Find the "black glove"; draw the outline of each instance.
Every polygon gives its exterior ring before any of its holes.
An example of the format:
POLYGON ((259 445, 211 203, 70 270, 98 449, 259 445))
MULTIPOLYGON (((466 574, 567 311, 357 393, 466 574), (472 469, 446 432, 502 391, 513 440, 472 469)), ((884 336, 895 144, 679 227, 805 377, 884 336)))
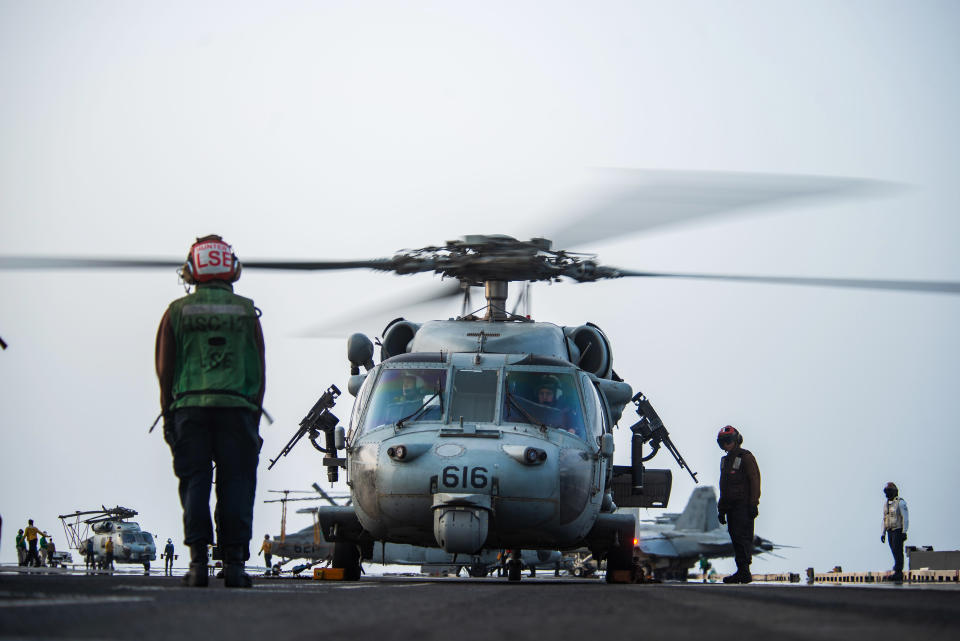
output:
POLYGON ((720 524, 726 524, 726 513, 722 511, 718 511, 718 519, 720 524))
POLYGON ((758 515, 758 506, 752 506, 750 510, 751 517, 755 519, 758 515))
POLYGON ((882 534, 881 537, 881 542, 884 543, 885 543, 885 534, 882 534))
POLYGON ((907 534, 905 531, 903 534, 903 540, 906 541, 907 539, 907 534))

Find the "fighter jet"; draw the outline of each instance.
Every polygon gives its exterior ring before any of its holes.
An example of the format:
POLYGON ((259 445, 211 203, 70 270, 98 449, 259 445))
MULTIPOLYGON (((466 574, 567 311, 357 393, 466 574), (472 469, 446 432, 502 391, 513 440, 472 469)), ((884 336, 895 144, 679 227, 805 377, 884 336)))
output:
MULTIPOLYGON (((734 557, 733 547, 726 527, 721 526, 718 520, 717 499, 714 487, 696 487, 681 514, 672 513, 664 514, 651 521, 638 521, 635 555, 640 557, 655 578, 686 580, 689 571, 701 557, 712 558, 734 557)), ((754 537, 754 554, 769 552, 776 548, 783 547, 759 536, 754 537)))

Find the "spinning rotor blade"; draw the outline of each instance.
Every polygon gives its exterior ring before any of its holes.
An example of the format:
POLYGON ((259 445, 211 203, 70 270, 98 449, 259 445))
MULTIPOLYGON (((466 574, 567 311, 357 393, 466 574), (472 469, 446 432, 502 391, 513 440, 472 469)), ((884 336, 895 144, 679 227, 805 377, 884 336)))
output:
POLYGON ((370 269, 387 271, 391 269, 390 259, 371 259, 369 260, 343 261, 266 261, 262 260, 240 261, 245 269, 250 267, 258 269, 291 270, 307 271, 353 269, 370 269))
POLYGON ((731 213, 742 210, 766 208, 817 199, 870 196, 891 192, 897 186, 892 183, 858 178, 725 172, 618 169, 602 169, 600 175, 613 184, 605 187, 603 197, 577 207, 567 222, 542 235, 554 241, 554 248, 572 249, 616 237, 692 220, 731 213))
POLYGON ((683 273, 649 272, 617 270, 621 277, 666 278, 674 278, 744 282, 850 288, 895 291, 931 292, 936 293, 960 294, 960 282, 950 281, 918 281, 803 277, 727 275, 683 273))
POLYGON ((175 268, 183 264, 183 260, 167 259, 137 259, 113 258, 50 257, 6 256, 0 256, 0 269, 58 269, 81 268, 107 269, 152 268, 175 268))
MULTIPOLYGON (((176 268, 183 264, 184 260, 164 259, 105 258, 56 257, 0 256, 0 269, 67 269, 71 268, 112 269, 151 268, 176 268)), ((336 261, 277 261, 261 260, 241 261, 244 268, 305 271, 351 269, 361 269, 390 270, 390 259, 370 259, 368 260, 336 261)))

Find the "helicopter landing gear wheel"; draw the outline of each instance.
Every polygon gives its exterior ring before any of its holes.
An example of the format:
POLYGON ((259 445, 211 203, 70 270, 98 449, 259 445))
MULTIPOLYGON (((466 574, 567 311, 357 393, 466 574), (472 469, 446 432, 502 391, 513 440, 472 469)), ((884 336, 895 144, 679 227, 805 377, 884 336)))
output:
POLYGON ((479 578, 486 577, 488 574, 488 568, 485 564, 480 563, 468 566, 468 573, 470 577, 479 578))
POLYGON ((342 568, 344 572, 344 580, 355 581, 360 579, 361 571, 359 547, 351 541, 337 540, 334 545, 334 550, 332 564, 332 568, 342 568))

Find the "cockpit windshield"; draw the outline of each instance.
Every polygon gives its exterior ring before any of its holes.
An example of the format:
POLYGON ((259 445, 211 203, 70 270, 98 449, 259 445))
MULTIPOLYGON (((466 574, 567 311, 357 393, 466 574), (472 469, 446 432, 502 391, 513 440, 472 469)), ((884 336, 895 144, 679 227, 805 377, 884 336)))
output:
POLYGON ((443 391, 446 386, 447 371, 443 369, 385 369, 381 374, 373 390, 362 428, 364 432, 386 425, 395 425, 402 420, 404 424, 422 421, 441 421, 443 417, 443 391))
POLYGON ((566 373, 526 371, 507 371, 502 417, 504 422, 527 423, 564 430, 583 438, 586 434, 581 403, 574 376, 566 373))

